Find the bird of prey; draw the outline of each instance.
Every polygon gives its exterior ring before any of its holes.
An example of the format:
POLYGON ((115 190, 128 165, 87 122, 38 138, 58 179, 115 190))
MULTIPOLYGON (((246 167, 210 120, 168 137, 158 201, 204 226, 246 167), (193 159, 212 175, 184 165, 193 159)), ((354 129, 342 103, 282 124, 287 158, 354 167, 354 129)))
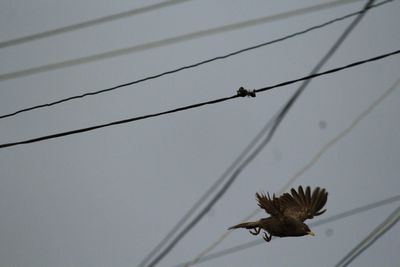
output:
POLYGON ((301 185, 299 186, 297 191, 292 188, 291 193, 285 193, 279 197, 274 196, 271 198, 268 192, 266 196, 264 193, 256 193, 256 197, 259 207, 265 210, 270 216, 253 222, 246 222, 231 227, 228 229, 244 228, 249 229, 250 234, 257 235, 260 233, 261 229, 265 230, 263 237, 266 242, 270 241, 272 236, 282 237, 311 235, 314 236, 314 234, 304 222, 306 219, 310 219, 316 216, 320 215, 326 211, 326 209, 322 210, 327 201, 328 194, 325 189, 317 187, 312 192, 308 185, 304 191, 301 185))

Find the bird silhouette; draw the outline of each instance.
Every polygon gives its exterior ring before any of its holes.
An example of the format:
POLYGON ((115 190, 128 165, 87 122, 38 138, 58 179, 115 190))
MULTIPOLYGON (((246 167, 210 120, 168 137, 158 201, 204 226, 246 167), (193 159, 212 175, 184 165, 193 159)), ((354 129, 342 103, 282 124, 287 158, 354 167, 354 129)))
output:
POLYGON ((261 229, 266 230, 263 233, 263 239, 267 242, 271 241, 272 236, 280 237, 314 235, 314 234, 304 222, 307 219, 311 219, 315 216, 323 214, 327 209, 321 210, 326 204, 328 194, 325 189, 317 187, 311 192, 310 186, 307 186, 305 192, 301 186, 299 186, 297 191, 292 188, 291 193, 285 193, 279 197, 276 197, 274 193, 272 199, 269 194, 265 195, 264 193, 256 193, 256 197, 259 207, 265 210, 271 216, 267 218, 263 218, 257 221, 241 223, 233 226, 228 229, 247 228, 251 234, 256 235, 260 233, 261 229))

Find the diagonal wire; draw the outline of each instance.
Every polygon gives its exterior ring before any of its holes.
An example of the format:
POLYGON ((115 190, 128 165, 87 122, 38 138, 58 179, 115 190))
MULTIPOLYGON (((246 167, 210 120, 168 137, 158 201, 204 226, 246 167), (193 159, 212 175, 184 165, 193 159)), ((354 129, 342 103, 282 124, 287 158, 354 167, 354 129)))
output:
POLYGON ((226 170, 209 188, 200 198, 190 209, 174 226, 168 233, 156 246, 139 264, 138 267, 143 267, 151 258, 154 254, 158 252, 179 229, 205 201, 221 184, 242 160, 256 145, 265 133, 271 126, 272 120, 268 123, 267 123, 252 140, 239 155, 226 170))
MULTIPOLYGON (((332 222, 356 215, 363 212, 383 206, 396 202, 400 200, 400 194, 392 197, 379 201, 362 206, 348 210, 344 212, 336 214, 324 219, 321 219, 309 225, 313 227, 316 227, 332 222)), ((226 255, 235 253, 239 251, 247 249, 258 245, 265 244, 265 241, 262 239, 256 239, 258 240, 251 241, 222 250, 205 256, 199 259, 196 263, 200 263, 222 257, 226 255)), ((182 267, 186 266, 192 262, 190 261, 185 262, 172 266, 175 267, 182 267)))
POLYGON ((391 228, 400 220, 400 205, 396 210, 389 215, 381 224, 377 227, 364 239, 352 249, 349 253, 345 255, 345 257, 336 264, 335 267, 343 267, 347 266, 357 257, 376 241, 391 228))
MULTIPOLYGON (((150 267, 154 266, 168 254, 172 249, 200 220, 209 210, 222 196, 227 190, 246 166, 254 159, 269 142, 285 116, 300 95, 304 90, 311 80, 307 79, 302 84, 283 107, 274 120, 270 130, 265 138, 243 162, 236 170, 221 189, 217 193, 206 206, 171 242, 148 266, 150 267)), ((368 8, 373 4, 374 0, 369 0, 364 7, 362 12, 357 16, 341 35, 328 52, 321 60, 311 72, 310 76, 317 75, 318 72, 326 62, 335 52, 350 33, 363 17, 368 8)), ((270 89, 267 87, 253 91, 260 92, 270 89)))
POLYGON ((0 42, 0 49, 3 48, 17 45, 46 38, 89 27, 129 17, 153 11, 159 9, 186 2, 191 0, 169 0, 151 5, 114 14, 74 24, 33 34, 5 41, 0 42))
MULTIPOLYGON (((273 20, 280 19, 287 17, 287 13, 291 14, 294 12, 286 12, 284 13, 250 20, 199 31, 181 35, 148 43, 138 45, 105 52, 59 62, 42 65, 26 69, 0 74, 0 81, 17 78, 49 71, 88 63, 96 61, 124 55, 156 48, 199 38, 245 28, 262 24, 269 22, 273 20)), ((297 13, 301 14, 302 12, 295 12, 296 16, 297 13)), ((393 1, 394 0, 389 0, 386 2, 393 1)))
POLYGON ((355 118, 353 122, 325 145, 322 148, 311 160, 308 164, 307 164, 301 169, 292 177, 288 181, 282 188, 281 192, 285 191, 294 183, 296 179, 302 175, 310 168, 320 159, 322 155, 332 147, 340 140, 352 131, 356 125, 368 115, 388 96, 397 88, 400 82, 400 78, 388 89, 377 99, 365 110, 355 118))
MULTIPOLYGON (((234 98, 243 97, 244 96, 238 93, 232 96, 217 99, 185 106, 161 112, 130 118, 89 127, 58 133, 20 141, 0 144, 0 149, 24 144, 34 143, 80 133, 96 130, 98 129, 127 123, 151 118, 169 114, 200 107, 202 106, 214 104, 234 99, 234 98)), ((380 60, 384 58, 399 54, 400 50, 395 51, 370 58, 362 60, 343 66, 305 76, 299 78, 254 90, 253 92, 258 93, 265 92, 269 90, 295 83, 302 81, 307 81, 314 78, 351 68, 371 62, 380 60)), ((302 91, 297 91, 288 102, 278 116, 275 124, 279 124, 283 117, 302 91)), ((275 129, 276 127, 271 128, 275 129)))
MULTIPOLYGON (((216 61, 224 59, 259 48, 276 43, 304 34, 313 30, 319 29, 359 14, 363 11, 361 9, 360 11, 351 13, 346 15, 326 22, 309 28, 280 38, 265 42, 252 46, 229 53, 224 55, 205 60, 192 64, 158 74, 139 79, 131 82, 118 85, 108 88, 96 91, 86 93, 65 98, 57 100, 52 102, 21 109, 17 111, 8 114, 0 115, 0 119, 14 116, 18 114, 30 111, 37 109, 48 107, 66 102, 77 99, 95 95, 116 90, 120 88, 136 84, 161 77, 167 75, 179 72, 185 70, 193 68, 216 61)), ((370 8, 375 8, 393 1, 394 0, 386 0, 371 6, 370 8)), ((1 74, 0 79, 1 81, 1 74)))
MULTIPOLYGON (((317 74, 322 67, 330 58, 336 51, 351 32, 354 29, 364 16, 366 12, 374 2, 374 0, 368 0, 364 6, 362 11, 349 25, 339 37, 322 59, 318 63, 311 72, 311 76, 317 74)), ((269 135, 275 132, 276 128, 287 113, 290 108, 307 86, 311 80, 305 80, 285 105, 279 113, 274 123, 276 127, 271 129, 269 135)), ((193 259, 194 260, 190 263, 186 265, 189 266, 208 253, 224 240, 232 231, 228 231, 223 234, 214 242, 197 256, 193 259)))

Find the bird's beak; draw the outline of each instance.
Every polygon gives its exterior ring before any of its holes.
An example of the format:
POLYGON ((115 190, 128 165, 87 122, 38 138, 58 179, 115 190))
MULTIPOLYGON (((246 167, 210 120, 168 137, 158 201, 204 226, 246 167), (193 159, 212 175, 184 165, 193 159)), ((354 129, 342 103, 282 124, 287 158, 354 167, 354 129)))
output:
POLYGON ((311 231, 310 231, 306 234, 313 236, 315 236, 315 234, 311 231))

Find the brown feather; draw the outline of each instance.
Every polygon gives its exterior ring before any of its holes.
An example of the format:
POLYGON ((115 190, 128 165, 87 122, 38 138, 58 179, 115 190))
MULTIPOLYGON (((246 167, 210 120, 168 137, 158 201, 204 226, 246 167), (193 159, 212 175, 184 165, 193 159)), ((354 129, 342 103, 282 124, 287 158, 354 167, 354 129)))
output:
POLYGON ((311 190, 309 186, 307 186, 306 191, 306 205, 309 206, 311 202, 311 190))
POLYGON ((284 216, 289 216, 297 219, 303 221, 307 219, 310 219, 323 213, 324 211, 318 212, 323 208, 327 201, 327 194, 325 190, 318 187, 312 193, 309 187, 306 188, 306 193, 300 185, 298 189, 299 190, 291 189, 291 194, 285 192, 279 199, 281 206, 281 210, 284 216))
POLYGON ((275 194, 274 193, 272 200, 269 194, 265 195, 265 193, 256 193, 256 197, 258 204, 259 207, 263 209, 272 216, 277 216, 281 215, 280 207, 279 202, 275 196, 275 194))
POLYGON ((256 227, 259 227, 259 222, 244 222, 246 223, 242 223, 229 227, 228 230, 240 228, 252 229, 256 227))

